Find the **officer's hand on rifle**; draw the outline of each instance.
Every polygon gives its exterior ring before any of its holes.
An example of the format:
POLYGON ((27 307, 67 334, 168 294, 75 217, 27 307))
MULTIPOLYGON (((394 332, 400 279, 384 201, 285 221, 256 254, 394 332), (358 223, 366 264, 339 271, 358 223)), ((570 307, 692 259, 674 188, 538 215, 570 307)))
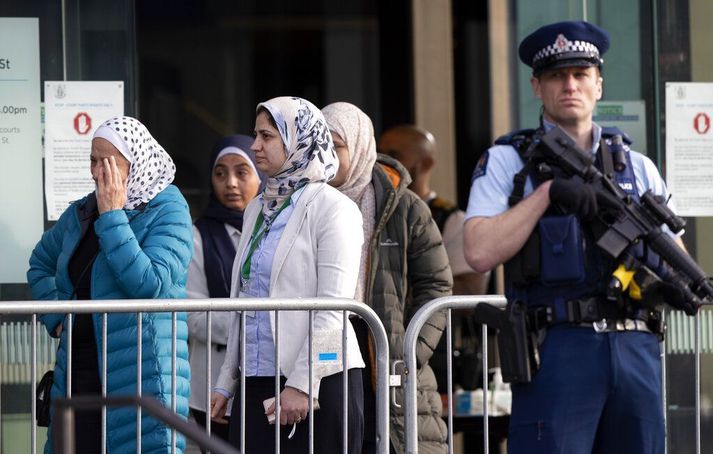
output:
POLYGON ((700 306, 699 302, 686 296, 683 290, 677 285, 669 282, 659 281, 644 291, 642 296, 645 300, 649 298, 658 299, 676 309, 682 310, 689 315, 696 315, 700 306))
POLYGON ((579 181, 570 179, 555 178, 552 182, 549 191, 549 195, 551 203, 555 203, 570 214, 574 214, 586 221, 591 220, 597 215, 598 207, 596 192, 591 186, 579 181))

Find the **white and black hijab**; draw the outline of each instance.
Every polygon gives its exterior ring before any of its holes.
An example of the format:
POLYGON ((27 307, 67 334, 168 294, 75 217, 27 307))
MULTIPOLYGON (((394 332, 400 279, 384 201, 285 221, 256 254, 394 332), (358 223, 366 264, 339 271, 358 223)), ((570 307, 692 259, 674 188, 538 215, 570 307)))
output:
POLYGON ((319 109, 307 100, 295 97, 277 97, 257 105, 257 109, 264 108, 269 112, 274 120, 285 147, 286 160, 279 171, 273 176, 268 178, 263 197, 262 211, 267 225, 271 224, 283 203, 297 190, 309 183, 327 182, 335 176, 338 166, 338 161, 332 139, 324 118, 319 109))
POLYGON ((103 138, 110 142, 129 162, 130 166, 127 184, 127 199, 124 209, 132 210, 143 203, 147 203, 174 181, 176 168, 172 159, 159 143, 154 139, 146 127, 139 121, 131 117, 124 116, 110 119, 98 127, 92 138, 103 138))

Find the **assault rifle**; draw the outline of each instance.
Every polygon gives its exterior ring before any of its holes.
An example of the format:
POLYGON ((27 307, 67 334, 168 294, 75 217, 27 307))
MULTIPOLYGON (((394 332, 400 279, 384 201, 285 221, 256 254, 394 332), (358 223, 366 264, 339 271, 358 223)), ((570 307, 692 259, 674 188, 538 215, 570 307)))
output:
POLYGON ((573 140, 560 128, 555 127, 541 137, 541 146, 537 147, 533 156, 541 170, 547 171, 546 166, 555 166, 571 178, 579 178, 595 190, 600 211, 593 227, 596 243, 602 250, 620 263, 625 263, 631 259, 627 252, 632 245, 642 242, 659 255, 668 266, 666 276, 658 276, 661 280, 674 285, 682 292, 686 302, 686 312, 693 316, 704 300, 713 300, 713 286, 709 278, 695 261, 673 241, 670 235, 662 230, 661 225, 666 224, 672 232, 677 233, 685 226, 685 221, 674 214, 667 206, 663 197, 655 195, 649 190, 640 197, 639 203, 622 190, 610 175, 605 175, 596 168, 588 154, 579 149, 573 140))

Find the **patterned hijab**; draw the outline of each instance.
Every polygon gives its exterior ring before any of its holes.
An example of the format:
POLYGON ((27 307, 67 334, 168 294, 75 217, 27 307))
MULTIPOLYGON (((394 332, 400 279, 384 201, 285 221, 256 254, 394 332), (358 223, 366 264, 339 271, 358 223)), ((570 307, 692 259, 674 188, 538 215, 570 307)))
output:
POLYGON ((129 162, 130 166, 127 184, 127 199, 124 209, 132 210, 143 203, 147 203, 168 186, 174 179, 176 169, 172 159, 156 140, 152 137, 147 128, 141 122, 131 117, 126 116, 112 118, 98 127, 92 138, 103 138, 109 141, 129 162))
POLYGON ((264 193, 262 210, 266 225, 270 225, 282 205, 295 191, 309 183, 318 182, 327 182, 335 176, 338 166, 338 161, 331 136, 323 116, 319 109, 307 100, 295 97, 277 97, 257 105, 257 109, 263 107, 269 112, 274 120, 286 150, 286 160, 278 172, 273 176, 268 178, 264 193))
POLYGON ((355 295, 355 299, 366 302, 366 286, 369 257, 369 246, 374 232, 376 220, 376 206, 374 188, 371 183, 373 169, 377 156, 373 127, 370 118, 356 106, 342 101, 325 106, 322 110, 330 130, 340 136, 345 142, 350 153, 350 164, 346 181, 338 189, 350 198, 358 205, 362 215, 364 240, 362 250, 359 275, 355 295))

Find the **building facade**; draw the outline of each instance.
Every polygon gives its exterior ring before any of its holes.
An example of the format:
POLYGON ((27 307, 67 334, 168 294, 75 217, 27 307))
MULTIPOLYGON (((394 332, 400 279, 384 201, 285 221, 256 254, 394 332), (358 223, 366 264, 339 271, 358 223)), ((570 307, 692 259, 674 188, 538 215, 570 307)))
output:
MULTIPOLYGON (((668 1, 664 0, 546 0, 535 2, 524 0, 340 0, 259 0, 180 0, 172 2, 121 0, 11 0, 0 3, 0 17, 39 17, 40 95, 45 81, 96 80, 124 81, 124 113, 140 118, 172 156, 178 167, 176 182, 188 199, 195 216, 207 201, 207 168, 211 147, 222 135, 253 132, 255 104, 277 95, 304 96, 319 107, 338 100, 357 104, 372 118, 377 134, 393 125, 412 122, 433 132, 440 148, 432 186, 442 195, 466 205, 471 173, 481 153, 495 137, 514 129, 532 127, 540 106, 531 94, 528 69, 517 60, 517 43, 539 25, 560 20, 586 19, 610 31, 613 44, 604 62, 604 109, 596 114, 603 125, 631 107, 637 114, 626 115, 638 134, 634 147, 648 155, 666 176, 666 84, 672 82, 713 82, 713 59, 711 55, 713 4, 707 0, 668 1)), ((685 453, 693 436, 694 356, 669 348, 667 358, 669 450, 685 453)), ((684 238, 688 249, 709 275, 713 273, 713 221, 705 217, 690 217, 684 238)), ((25 405, 12 402, 13 385, 6 382, 0 387, 4 446, 11 453, 8 437, 8 415, 29 411, 25 405)), ((702 400, 708 409, 703 423, 712 428, 713 363, 706 353, 702 358, 702 400)), ((30 299, 26 282, 0 282, 0 301, 30 299)), ((713 450, 713 430, 703 436, 703 451, 713 450)), ((688 326, 670 328, 671 334, 689 336, 688 326)), ((0 192, 0 201, 15 187, 6 181, 0 192)), ((20 321, 2 316, 2 325, 20 321)), ((38 219, 45 230, 52 223, 38 219)), ((712 327, 703 323, 704 334, 712 327)), ((8 352, 1 359, 8 364, 8 352)))

